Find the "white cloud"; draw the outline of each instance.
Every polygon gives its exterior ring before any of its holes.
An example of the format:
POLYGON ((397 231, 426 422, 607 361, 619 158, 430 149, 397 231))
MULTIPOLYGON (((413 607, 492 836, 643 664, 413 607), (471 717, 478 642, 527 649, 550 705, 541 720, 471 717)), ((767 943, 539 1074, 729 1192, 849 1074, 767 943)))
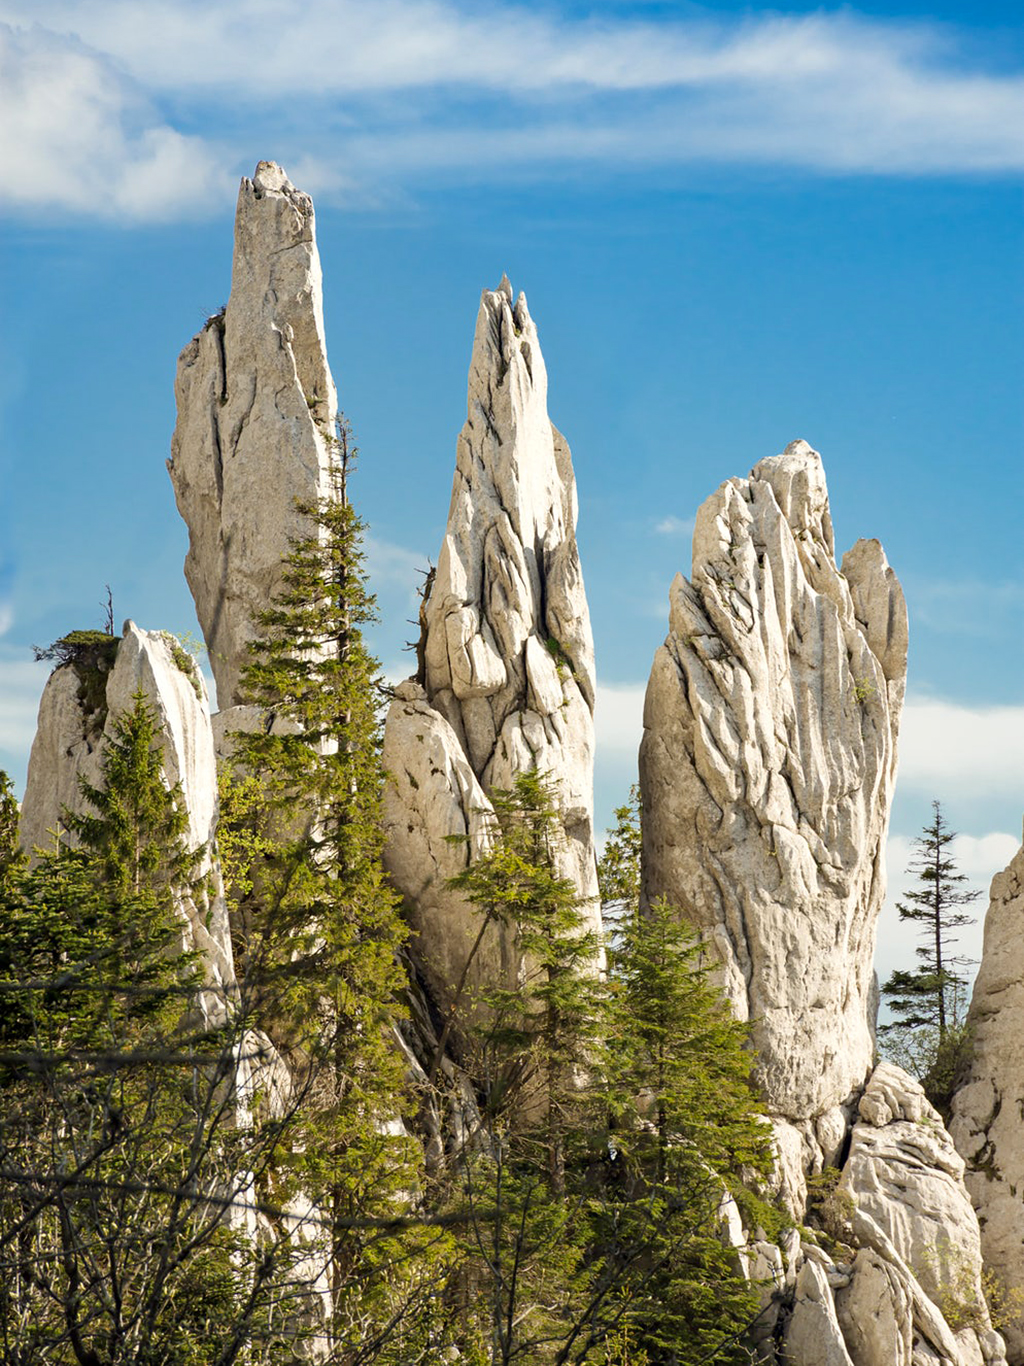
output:
POLYGON ((953 581, 936 579, 918 580, 912 578, 904 585, 914 625, 925 625, 935 631, 962 637, 1003 637, 1009 629, 1016 629, 1024 603, 1024 583, 1018 580, 988 581, 977 579, 966 579, 953 581))
POLYGON ((378 591, 385 587, 404 589, 406 600, 411 604, 417 604, 430 559, 425 553, 421 553, 368 534, 364 540, 366 560, 366 570, 371 590, 378 591))
POLYGON ((129 221, 178 219, 203 215, 230 193, 230 179, 224 176, 223 157, 202 139, 183 135, 158 116, 109 59, 83 47, 75 40, 37 28, 18 32, 0 23, 0 169, 6 205, 14 210, 37 206, 129 221))
POLYGON ((4 31, 0 71, 3 168, 10 203, 45 205, 130 218, 171 218, 206 211, 225 194, 218 171, 262 145, 314 188, 370 201, 395 179, 418 185, 441 174, 479 179, 532 175, 574 163, 613 169, 705 162, 787 165, 828 173, 1018 172, 1024 168, 1024 74, 999 67, 965 67, 955 33, 922 23, 879 21, 848 12, 715 18, 576 17, 523 5, 483 5, 465 0, 260 0, 89 0, 0 0, 4 31), (188 129, 222 129, 220 148, 188 129))
POLYGON ((32 738, 34 734, 39 703, 43 687, 52 665, 23 659, 0 657, 0 751, 3 755, 3 763, 7 765, 18 783, 23 780, 23 772, 32 738))
POLYGON ((610 685, 598 683, 596 690, 595 725, 597 747, 600 752, 632 753, 635 757, 638 750, 643 728, 643 708, 646 684, 610 685))
POLYGON ((695 517, 683 519, 673 515, 669 515, 658 522, 655 527, 656 533, 663 535, 685 537, 692 537, 695 525, 695 517))
POLYGON ((1018 799, 1024 808, 1024 706, 975 707, 938 700, 911 698, 905 706, 900 730, 898 789, 911 790, 931 796, 954 791, 961 797, 1006 797, 1018 799))

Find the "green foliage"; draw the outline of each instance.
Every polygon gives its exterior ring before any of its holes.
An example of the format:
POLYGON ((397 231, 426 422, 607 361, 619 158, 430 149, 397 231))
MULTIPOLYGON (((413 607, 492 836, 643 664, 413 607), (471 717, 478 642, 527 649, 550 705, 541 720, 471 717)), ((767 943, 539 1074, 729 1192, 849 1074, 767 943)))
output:
POLYGON ((852 1224, 854 1201, 847 1191, 840 1188, 841 1170, 827 1165, 820 1173, 807 1177, 807 1219, 810 1226, 820 1232, 833 1254, 849 1256, 854 1239, 852 1224))
POLYGON ((174 663, 178 670, 186 676, 198 700, 202 701, 204 696, 203 688, 196 662, 196 654, 194 649, 190 649, 185 637, 179 637, 167 632, 162 632, 163 636, 167 643, 174 663))
POLYGON ((293 546, 284 566, 281 590, 259 620, 261 633, 242 681, 247 701, 265 711, 267 726, 235 736, 236 773, 231 780, 224 840, 230 881, 241 896, 237 922, 240 966, 256 994, 261 1020, 287 1058, 306 1100, 288 1152, 282 1154, 282 1181, 311 1193, 336 1226, 325 1255, 334 1297, 333 1340, 337 1351, 368 1331, 361 1308, 377 1294, 389 1302, 386 1271, 397 1248, 375 1232, 359 1234, 352 1223, 394 1212, 416 1182, 409 1143, 392 1131, 404 1089, 403 1065, 392 1034, 403 978, 396 955, 407 934, 381 864, 383 772, 380 761, 378 664, 366 647, 362 629, 376 614, 363 572, 362 523, 347 500, 347 482, 355 455, 343 424, 333 450, 334 497, 299 509, 310 528, 293 546))
POLYGON ((641 885, 641 833, 639 788, 635 784, 630 791, 629 802, 615 810, 616 826, 607 833, 603 851, 598 863, 598 880, 603 913, 606 921, 614 927, 623 916, 632 917, 640 903, 641 885))
POLYGON ((459 1283, 465 1291, 458 1346, 472 1361, 662 1366, 750 1360, 742 1338, 760 1306, 721 1230, 725 1200, 736 1199, 753 1225, 777 1232, 781 1218, 743 1187, 741 1173, 754 1181, 771 1169, 769 1129, 750 1084, 746 1035, 711 980, 695 937, 666 905, 639 914, 639 817, 635 803, 620 810, 599 871, 603 899, 618 915, 605 982, 597 974, 596 944, 584 928, 583 909, 573 885, 558 876, 558 824, 552 790, 541 774, 522 774, 510 791, 493 793, 497 825, 491 849, 455 881, 485 918, 515 931, 527 957, 521 989, 490 993, 491 1022, 482 1028, 475 1068, 482 1092, 486 1139, 462 1156, 452 1175, 452 1203, 468 1220, 459 1283), (554 1021, 561 1032, 553 1047, 546 1032, 554 1021))
MULTIPOLYGON (((139 695, 130 711, 118 719, 103 757, 101 785, 82 787, 92 811, 66 820, 79 846, 62 845, 29 869, 22 864, 0 886, 0 1042, 5 1108, 0 1141, 0 1352, 11 1362, 195 1363, 235 1361, 265 1320, 282 1285, 263 1274, 254 1248, 233 1233, 225 1205, 261 1168, 258 1125, 236 1126, 233 1082, 247 1023, 242 1012, 219 1031, 195 1028, 203 985, 197 957, 181 950, 180 904, 193 893, 195 855, 186 848, 182 795, 164 783, 153 713, 139 695)), ((254 1347, 247 1360, 266 1360, 254 1347)))
POLYGON ((16 869, 21 866, 23 859, 19 843, 19 806, 13 792, 13 786, 7 773, 0 769, 0 886, 5 885, 16 869))
POLYGON ((37 661, 55 661, 56 667, 73 666, 79 678, 78 698, 93 733, 101 733, 106 720, 106 681, 115 659, 121 638, 105 631, 84 629, 70 632, 47 647, 32 647, 37 661))
POLYGON ((545 1150, 549 1177, 555 1190, 563 1188, 567 1141, 574 1128, 580 1093, 579 1077, 588 1068, 601 1028, 600 988, 596 970, 599 951, 598 937, 586 928, 581 900, 574 883, 558 873, 557 852, 562 835, 553 789, 547 776, 531 770, 518 775, 512 788, 489 793, 497 824, 491 849, 452 881, 487 919, 513 931, 522 960, 521 981, 513 988, 494 986, 483 997, 491 1021, 480 1033, 480 1055, 473 1070, 485 1088, 488 1112, 494 1120, 521 1125, 536 1112, 544 1131, 535 1137, 545 1150))
MULTIPOLYGON (((938 1043, 943 1043, 949 1029, 963 1026, 966 1006, 966 980, 956 969, 969 965, 970 960, 954 955, 955 930, 973 922, 973 917, 956 909, 977 900, 979 892, 962 890, 967 877, 960 873, 948 848, 958 835, 946 824, 939 801, 934 801, 932 821, 915 841, 916 850, 907 872, 916 872, 919 885, 904 893, 905 901, 897 903, 900 918, 918 923, 924 942, 916 951, 921 966, 915 971, 895 970, 881 989, 899 1026, 937 1030, 938 1043)), ((879 1031, 884 1043, 888 1027, 879 1031)))

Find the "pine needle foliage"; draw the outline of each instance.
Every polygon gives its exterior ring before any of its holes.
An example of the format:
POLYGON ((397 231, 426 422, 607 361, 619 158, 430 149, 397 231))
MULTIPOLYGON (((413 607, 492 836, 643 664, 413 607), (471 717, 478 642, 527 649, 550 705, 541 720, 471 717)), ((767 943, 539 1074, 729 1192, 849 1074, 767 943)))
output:
POLYGON ((970 965, 971 960, 953 953, 956 930, 974 922, 974 918, 959 908, 973 903, 981 893, 963 889, 968 877, 959 872, 950 848, 958 834, 949 827, 938 801, 932 802, 933 818, 914 841, 915 849, 907 871, 917 875, 917 885, 904 893, 904 900, 896 903, 901 921, 912 921, 919 926, 923 942, 915 951, 921 966, 915 971, 895 970, 881 989, 899 1026, 937 1030, 937 1043, 941 1046, 950 1030, 963 1030, 966 1000, 966 978, 956 970, 970 965))
POLYGON ((393 1213, 415 1180, 407 1141, 394 1135, 404 1087, 403 1063, 392 1036, 403 978, 396 955, 407 934, 382 866, 383 828, 379 666, 365 644, 363 628, 375 618, 375 602, 366 585, 362 540, 364 528, 347 495, 356 453, 343 420, 332 444, 332 495, 318 503, 298 505, 309 532, 294 542, 283 568, 281 589, 258 621, 260 635, 242 679, 245 700, 261 710, 266 723, 255 732, 235 735, 239 824, 230 838, 241 857, 231 876, 243 892, 239 920, 242 972, 257 996, 261 1021, 284 1054, 306 1100, 299 1128, 282 1163, 280 1179, 305 1192, 336 1226, 325 1254, 333 1296, 333 1342, 339 1361, 356 1360, 357 1342, 373 1337, 363 1311, 375 1295, 389 1301, 384 1286, 398 1246, 354 1232, 350 1224, 364 1216, 393 1213))
POLYGON ((483 998, 491 1019, 481 1032, 481 1079, 486 1091, 488 1113, 496 1117, 504 1110, 521 1124, 523 1114, 543 1113, 543 1136, 537 1135, 546 1152, 549 1179, 556 1192, 564 1187, 567 1141, 576 1128, 580 1103, 580 1078, 586 1074, 601 1027, 602 993, 596 969, 600 948, 599 937, 585 927, 582 899, 573 881, 558 873, 558 843, 562 836, 555 793, 549 776, 532 769, 519 774, 510 790, 496 789, 489 794, 496 826, 491 848, 452 881, 484 918, 511 930, 521 963, 520 980, 513 988, 492 988, 483 998))
POLYGON ((780 1216, 750 1189, 767 1178, 774 1164, 764 1107, 751 1084, 752 1057, 746 1027, 736 1021, 712 974, 713 963, 677 909, 663 900, 642 908, 639 902, 640 811, 635 795, 629 805, 616 811, 617 823, 598 868, 602 899, 610 923, 608 1028, 600 1066, 607 1110, 605 1199, 596 1221, 603 1250, 602 1274, 618 1276, 615 1298, 621 1308, 619 1328, 650 1364, 749 1361, 745 1331, 759 1311, 756 1289, 744 1277, 721 1232, 725 1203, 735 1201, 748 1227, 779 1231, 780 1216))
POLYGON ((197 892, 182 793, 164 782, 156 717, 141 694, 111 729, 98 785, 81 788, 91 810, 64 819, 75 846, 65 843, 5 880, 0 895, 0 1023, 5 1106, 0 1145, 0 1344, 4 1361, 117 1365, 141 1362, 196 1366, 215 1360, 229 1366, 245 1347, 252 1363, 267 1359, 250 1348, 258 1320, 268 1308, 266 1278, 234 1233, 224 1205, 209 1197, 238 1190, 238 1175, 259 1165, 246 1132, 234 1124, 233 1087, 239 1038, 188 1025, 203 986, 197 956, 182 951, 184 901, 197 892))

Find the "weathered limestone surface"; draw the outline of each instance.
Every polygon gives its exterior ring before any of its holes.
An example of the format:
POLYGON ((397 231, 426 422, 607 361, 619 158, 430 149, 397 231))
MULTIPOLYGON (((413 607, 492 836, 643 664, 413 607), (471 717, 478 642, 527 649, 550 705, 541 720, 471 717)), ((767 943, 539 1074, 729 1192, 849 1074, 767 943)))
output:
POLYGON ((21 842, 26 849, 52 847, 65 807, 78 814, 88 808, 80 792, 79 778, 100 787, 103 745, 119 715, 133 707, 133 695, 141 690, 155 713, 163 738, 163 767, 168 785, 181 784, 189 819, 188 840, 190 847, 209 851, 201 870, 214 893, 183 905, 183 945, 202 953, 210 985, 225 988, 234 981, 233 961, 226 909, 213 852, 218 811, 216 765, 208 701, 200 670, 166 632, 142 630, 129 620, 124 623, 123 634, 105 684, 105 712, 88 712, 80 697, 81 681, 73 663, 60 666, 50 676, 41 699, 37 731, 32 748, 20 823, 21 842))
POLYGON ((839 1188, 850 1198, 852 1227, 860 1247, 852 1286, 840 1303, 840 1321, 850 1324, 848 1341, 857 1344, 856 1366, 867 1366, 890 1359, 880 1355, 879 1341, 892 1340, 896 1345, 895 1362, 905 1350, 908 1305, 915 1340, 913 1361, 935 1359, 961 1366, 1005 1362, 1002 1338, 992 1331, 981 1288, 982 1261, 979 1228, 964 1182, 964 1164, 919 1083, 891 1063, 877 1066, 861 1099, 839 1188), (876 1307, 869 1322, 861 1311, 872 1302, 876 1307), (956 1332, 946 1320, 955 1307, 956 1332))
MULTIPOLYGON (((984 1263, 1011 1289, 1024 1289, 1024 1043, 1024 847, 1003 872, 994 877, 985 925, 983 954, 973 993, 968 1021, 973 1036, 969 1073, 954 1099, 950 1133, 967 1165, 966 1182, 979 1216, 984 1263)), ((1024 1324, 1007 1329, 1008 1358, 1013 1366, 1024 1364, 1024 1324)))
POLYGON ((338 403, 325 353, 321 269, 315 240, 313 204, 273 162, 260 162, 252 180, 242 179, 237 205, 231 294, 224 313, 211 319, 180 355, 176 383, 178 418, 168 464, 178 507, 191 532, 185 570, 207 644, 221 708, 238 703, 238 685, 257 613, 267 607, 280 580, 281 563, 292 539, 304 531, 294 500, 312 503, 329 493, 328 440, 338 403))
POLYGON ((787 1366, 856 1366, 849 1355, 837 1316, 831 1288, 825 1268, 809 1258, 804 1261, 797 1278, 793 1311, 787 1327, 785 1361, 787 1366))
POLYGON ((669 636, 656 655, 646 698, 640 769, 644 822, 645 895, 668 898, 696 923, 721 960, 724 985, 740 1018, 752 1020, 760 1080, 785 1148, 797 1142, 784 1125, 796 1124, 804 1161, 834 1161, 848 1124, 845 1109, 868 1076, 873 1052, 873 958, 876 922, 885 890, 884 849, 895 771, 897 732, 905 685, 907 618, 902 592, 878 542, 861 540, 836 566, 825 478, 819 455, 801 440, 755 467, 748 479, 729 479, 699 510, 694 531, 692 576, 672 583, 669 636))
MULTIPOLYGON (((470 368, 467 421, 459 439, 449 520, 434 579, 422 610, 421 673, 398 689, 386 721, 384 763, 393 778, 386 799, 386 866, 405 897, 418 933, 416 953, 438 1000, 449 1000, 477 936, 479 919, 444 882, 487 842, 488 789, 509 787, 518 774, 534 766, 553 775, 564 814, 563 870, 588 898, 597 895, 592 806, 594 671, 592 636, 575 536, 576 494, 569 449, 547 416, 547 378, 536 330, 522 293, 515 302, 507 278, 496 291, 482 295, 470 368), (469 844, 451 845, 451 835, 468 836, 469 844)), ((508 980, 518 961, 511 935, 493 932, 479 948, 467 987, 508 980)))
POLYGON ((828 1362, 858 1366, 1007 1366, 1002 1337, 992 1330, 980 1290, 981 1265, 977 1224, 962 1181, 963 1165, 919 1084, 892 1064, 881 1064, 874 1072, 859 1102, 859 1113, 838 1193, 846 1205, 846 1231, 831 1253, 807 1240, 787 1249, 786 1285, 794 1284, 792 1300, 782 1313, 782 1362, 787 1366, 816 1366, 828 1362))

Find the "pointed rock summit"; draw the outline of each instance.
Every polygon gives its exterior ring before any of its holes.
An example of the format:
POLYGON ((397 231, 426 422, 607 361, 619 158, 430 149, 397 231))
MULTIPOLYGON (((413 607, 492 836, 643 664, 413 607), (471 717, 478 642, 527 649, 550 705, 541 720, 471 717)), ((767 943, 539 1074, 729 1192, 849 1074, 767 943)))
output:
POLYGON ((873 1056, 875 926, 885 891, 884 851, 896 765, 896 740, 905 682, 908 619, 901 589, 877 541, 859 540, 837 568, 825 478, 819 454, 798 440, 781 455, 760 461, 747 479, 731 478, 701 506, 695 522, 692 578, 677 576, 671 588, 669 635, 656 655, 646 698, 640 762, 646 897, 665 897, 697 925, 720 959, 725 987, 740 1018, 751 1020, 760 1082, 772 1113, 798 1127, 800 1135, 780 1135, 794 1170, 803 1162, 833 1162, 847 1128, 846 1106, 868 1078, 873 1056))
MULTIPOLYGON (((953 1099, 950 1133, 967 1165, 966 1182, 979 1217, 985 1264, 1012 1294, 1024 1293, 1024 1070, 1021 1059, 1024 1036, 1024 846, 993 881, 985 923, 983 953, 968 1017, 971 1048, 967 1073, 953 1099)), ((1019 1315, 1005 1330, 1010 1366, 1024 1366, 1024 1323, 1019 1315)))
MULTIPOLYGON (((575 535, 577 507, 569 447, 547 417, 547 372, 524 294, 515 301, 506 276, 497 290, 482 294, 470 367, 467 420, 458 441, 456 469, 446 535, 422 605, 418 676, 399 686, 386 723, 384 761, 393 779, 386 798, 387 868, 408 903, 427 980, 442 1001, 459 977, 478 931, 477 916, 445 884, 487 840, 488 789, 510 787, 518 774, 533 767, 551 774, 562 806, 565 840, 561 869, 589 899, 597 896, 592 804, 594 672, 593 643, 575 535), (452 844, 450 836, 468 836, 469 844, 452 844)), ((503 982, 518 969, 511 937, 495 932, 480 949, 468 985, 503 982)))
MULTIPOLYGON (((206 975, 221 1003, 234 978, 232 946, 214 843, 218 810, 216 763, 208 702, 201 672, 173 636, 161 631, 144 631, 128 620, 110 658, 93 651, 80 662, 59 665, 50 676, 42 695, 20 820, 20 839, 25 850, 53 848, 54 833, 64 829, 64 808, 78 814, 91 812, 80 791, 80 780, 101 787, 103 751, 119 715, 131 709, 140 690, 156 715, 165 779, 170 786, 180 782, 189 820, 187 839, 190 848, 208 851, 199 870, 210 890, 198 900, 182 904, 183 948, 201 953, 206 975)), ((215 998, 204 1003, 215 1016, 218 1009, 215 998)))
POLYGON ((180 354, 175 388, 178 417, 168 465, 179 510, 189 527, 190 545, 184 568, 209 650, 221 709, 234 705, 256 614, 267 607, 276 589, 290 539, 303 531, 295 500, 312 504, 328 494, 327 457, 338 402, 325 351, 321 275, 311 199, 293 186, 281 168, 271 162, 260 162, 252 179, 242 179, 237 205, 231 293, 224 311, 212 318, 180 354))

